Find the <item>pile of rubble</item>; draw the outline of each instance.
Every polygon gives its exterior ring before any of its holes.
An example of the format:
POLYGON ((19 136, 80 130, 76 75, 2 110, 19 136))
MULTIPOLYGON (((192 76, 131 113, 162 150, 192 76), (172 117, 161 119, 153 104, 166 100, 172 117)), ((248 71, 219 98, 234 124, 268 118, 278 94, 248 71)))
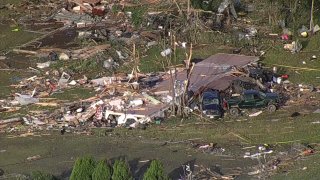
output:
MULTIPOLYGON (((92 1, 71 0, 61 5, 55 7, 58 9, 50 16, 40 21, 28 18, 20 19, 19 23, 23 25, 29 31, 39 33, 44 35, 13 50, 13 52, 27 54, 39 57, 48 57, 48 53, 54 53, 49 60, 58 60, 89 59, 99 53, 109 49, 111 45, 103 44, 103 41, 125 43, 121 50, 117 50, 118 59, 123 60, 128 58, 129 48, 127 46, 135 44, 144 47, 149 48, 157 44, 157 40, 161 38, 165 31, 164 27, 160 25, 151 31, 146 27, 138 31, 133 28, 132 12, 123 10, 127 7, 137 6, 126 1, 116 2, 109 2, 100 0, 92 1), (91 41, 96 45, 94 46, 76 49, 73 40, 76 38, 91 41)), ((38 67, 41 68, 49 67, 51 62, 45 62, 45 64, 39 64, 38 67)), ((150 28, 156 22, 150 19, 150 28)), ((150 13, 148 16, 152 17, 159 15, 150 13)), ((157 3, 155 2, 144 2, 147 3, 157 3)))
MULTIPOLYGON (((72 74, 61 71, 46 71, 43 76, 35 76, 24 79, 17 85, 13 85, 18 91, 10 98, 0 102, 0 112, 18 111, 22 106, 33 104, 40 106, 52 106, 59 110, 52 112, 30 112, 22 117, 0 121, 0 127, 13 127, 17 124, 22 123, 34 127, 54 128, 87 126, 102 127, 113 127, 117 126, 136 127, 140 124, 148 123, 155 119, 166 117, 168 111, 175 113, 177 109, 187 114, 193 112, 203 114, 203 93, 209 89, 218 91, 224 101, 217 103, 218 110, 228 114, 230 109, 227 100, 233 96, 239 96, 246 90, 256 90, 259 94, 276 92, 285 98, 287 103, 307 92, 319 91, 316 88, 302 85, 296 86, 288 81, 288 75, 279 74, 275 71, 268 71, 262 68, 259 62, 259 57, 234 54, 225 54, 219 53, 199 62, 192 60, 192 45, 190 45, 190 56, 185 62, 185 68, 170 67, 168 72, 162 72, 147 74, 140 74, 137 63, 132 69, 132 73, 124 75, 116 74, 91 80, 86 77, 75 79, 72 74), (97 93, 94 97, 73 102, 50 101, 50 96, 57 93, 63 93, 66 89, 79 88, 92 88, 97 93)), ((124 41, 121 51, 116 49, 116 59, 121 60, 135 61, 136 57, 132 58, 130 54, 135 54, 135 47, 133 52, 127 50, 136 45, 146 49, 158 44, 159 40, 164 36, 172 38, 168 29, 168 20, 174 26, 182 26, 178 22, 176 23, 162 12, 147 12, 148 26, 135 31, 132 22, 133 14, 129 11, 124 11, 124 7, 136 7, 128 1, 112 2, 100 0, 70 0, 66 2, 52 5, 57 10, 40 21, 35 21, 30 17, 21 19, 19 23, 28 28, 36 28, 39 33, 47 32, 42 36, 13 50, 13 52, 26 54, 46 59, 46 62, 37 63, 37 68, 45 70, 58 61, 68 61, 89 60, 102 52, 107 51, 114 46, 103 42, 124 41), (82 38, 92 41, 93 46, 76 48, 69 44, 76 38, 82 38)), ((165 48, 159 55, 165 57, 170 55, 178 47, 186 50, 189 46, 186 42, 176 40, 173 47, 165 48)), ((220 17, 228 8, 237 19, 234 4, 224 0, 219 9, 220 17)), ((119 65, 114 58, 104 58, 103 66, 110 69, 119 65)), ((246 34, 242 34, 241 38, 254 38, 258 31, 253 27, 245 29, 246 34)), ((156 3, 159 1, 141 1, 139 5, 144 4, 156 3)), ((265 53, 256 51, 260 56, 265 53)), ((216 20, 221 23, 222 18, 216 20)), ((219 116, 224 117, 222 112, 219 116)), ((40 74, 42 70, 37 70, 40 74)))
MULTIPOLYGON (((251 154, 250 152, 246 152, 244 156, 244 158, 248 158, 257 161, 258 165, 251 167, 255 171, 248 172, 248 175, 258 178, 266 178, 276 174, 279 169, 283 171, 285 171, 288 167, 293 165, 295 161, 304 160, 305 157, 312 155, 314 155, 318 149, 318 145, 313 145, 315 144, 309 145, 304 145, 295 143, 292 146, 288 151, 283 151, 276 153, 274 152, 270 146, 270 145, 266 144, 258 147, 258 152, 251 154)), ((302 170, 306 170, 308 168, 303 166, 302 170)))
MULTIPOLYGON (((143 124, 151 121, 151 118, 158 117, 164 117, 164 110, 166 107, 162 102, 149 95, 147 88, 139 92, 139 83, 130 83, 130 77, 105 77, 89 80, 85 78, 72 81, 67 73, 63 73, 59 79, 47 79, 44 77, 34 77, 23 79, 19 84, 14 86, 22 92, 15 93, 14 97, 1 102, 2 112, 16 111, 23 106, 27 106, 33 104, 40 106, 48 106, 61 107, 61 109, 52 113, 46 112, 41 112, 40 114, 28 115, 21 118, 15 118, 0 122, 5 127, 6 123, 9 127, 13 127, 19 122, 27 125, 46 126, 51 128, 55 126, 59 128, 71 126, 74 127, 84 124, 89 121, 93 123, 88 125, 100 126, 123 126, 134 127, 139 124, 143 124), (91 98, 81 100, 76 102, 66 103, 57 101, 51 102, 49 96, 56 93, 62 93, 67 89, 89 87, 95 90, 98 94, 91 98)), ((142 78, 146 79, 147 77, 142 78)))
MULTIPOLYGON (((79 127, 84 125, 95 127, 111 127, 122 126, 134 128, 141 124, 149 123, 153 120, 166 117, 168 111, 172 111, 172 105, 181 106, 179 99, 187 92, 189 92, 189 100, 202 94, 205 89, 214 89, 223 92, 232 92, 236 94, 235 89, 242 91, 246 89, 252 89, 252 86, 246 85, 244 79, 251 79, 251 83, 262 91, 261 85, 267 91, 281 91, 293 95, 291 92, 295 91, 299 92, 304 91, 314 91, 314 89, 306 89, 302 86, 295 88, 287 82, 283 84, 278 78, 273 78, 276 82, 268 81, 264 83, 257 79, 251 78, 248 70, 256 66, 259 59, 260 58, 240 55, 224 54, 218 54, 198 63, 193 64, 193 69, 189 76, 187 74, 187 69, 176 69, 175 78, 171 78, 170 73, 135 74, 121 75, 109 77, 104 77, 90 80, 86 77, 79 79, 74 79, 68 74, 64 72, 60 75, 60 72, 46 72, 47 76, 39 77, 35 76, 21 80, 19 84, 13 85, 19 92, 9 99, 1 101, 1 111, 18 111, 21 107, 33 104, 40 106, 62 107, 53 112, 46 111, 42 112, 32 112, 19 118, 15 118, 1 121, 1 127, 15 127, 16 124, 22 123, 36 128, 43 127, 47 128, 79 127), (50 96, 56 93, 63 93, 65 90, 73 88, 90 88, 96 92, 96 95, 87 99, 81 99, 75 102, 51 101, 50 96), (253 82, 260 82, 260 87, 253 82), (238 84, 239 88, 235 88, 235 84, 238 84), (189 85, 186 86, 187 81, 189 85)), ((188 103, 185 108, 190 110, 188 103)))

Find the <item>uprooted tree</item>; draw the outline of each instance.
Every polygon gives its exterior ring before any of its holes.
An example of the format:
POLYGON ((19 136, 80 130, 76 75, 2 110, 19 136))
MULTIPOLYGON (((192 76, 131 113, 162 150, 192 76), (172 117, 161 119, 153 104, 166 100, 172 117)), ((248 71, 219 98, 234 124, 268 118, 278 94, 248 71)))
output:
POLYGON ((86 157, 79 158, 77 159, 73 168, 72 173, 70 179, 71 180, 88 180, 92 179, 92 175, 95 169, 95 162, 93 158, 89 156, 84 156, 86 157))

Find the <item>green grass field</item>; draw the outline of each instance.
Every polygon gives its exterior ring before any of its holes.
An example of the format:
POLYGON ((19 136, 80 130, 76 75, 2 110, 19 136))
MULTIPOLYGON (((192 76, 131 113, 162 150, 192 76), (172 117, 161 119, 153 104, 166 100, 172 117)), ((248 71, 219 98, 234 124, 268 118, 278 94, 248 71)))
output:
MULTIPOLYGON (((195 117, 186 119, 176 118, 168 120, 163 125, 151 125, 145 130, 130 130, 118 128, 104 136, 104 129, 100 129, 94 130, 95 134, 90 136, 71 134, 63 136, 51 131, 37 132, 41 137, 32 136, 28 137, 21 137, 9 138, 15 134, 1 135, 1 148, 7 151, 0 154, 0 167, 9 173, 17 172, 20 173, 29 173, 36 170, 52 173, 56 175, 61 175, 61 173, 70 169, 76 157, 82 156, 87 154, 92 155, 98 159, 105 158, 111 159, 121 156, 126 156, 129 161, 136 159, 143 160, 147 159, 158 158, 163 161, 166 166, 166 172, 170 173, 181 164, 186 162, 191 159, 195 159, 197 164, 205 165, 209 167, 220 163, 222 171, 227 174, 232 172, 236 167, 242 167, 242 172, 240 178, 248 178, 247 173, 252 171, 252 166, 257 165, 257 161, 253 160, 243 159, 245 152, 257 152, 257 147, 265 143, 270 144, 275 152, 268 157, 273 159, 281 152, 287 152, 293 144, 309 144, 320 143, 319 139, 320 129, 319 124, 311 123, 319 120, 320 115, 312 113, 317 107, 291 107, 285 110, 280 110, 274 114, 263 113, 262 115, 252 118, 245 116, 235 119, 228 117, 221 121, 212 121, 195 117), (193 142, 201 144, 216 143, 220 147, 226 148, 226 152, 221 155, 226 155, 226 157, 213 154, 207 154, 197 150, 192 147, 188 139, 194 139, 193 142), (40 155, 41 159, 29 162, 25 159, 35 155, 40 155), (291 113, 298 111, 304 114, 294 118, 290 117, 291 113), (248 150, 242 148, 254 146, 256 147, 248 150), (226 161, 227 158, 235 159, 230 161, 226 161)), ((290 165, 283 165, 281 169, 274 178, 279 179, 283 178, 292 179, 305 178, 320 175, 317 166, 313 166, 314 162, 318 164, 319 155, 317 154, 300 159, 292 161, 290 165), (308 167, 308 170, 302 171, 304 166, 308 167), (309 170, 312 175, 308 174, 309 170)))
POLYGON ((22 27, 16 26, 17 25, 3 24, 5 25, 0 24, 0 51, 9 50, 16 47, 16 46, 21 45, 28 42, 37 37, 37 35, 35 34, 23 31, 22 27), (16 32, 12 31, 17 28, 18 28, 18 31, 16 32))

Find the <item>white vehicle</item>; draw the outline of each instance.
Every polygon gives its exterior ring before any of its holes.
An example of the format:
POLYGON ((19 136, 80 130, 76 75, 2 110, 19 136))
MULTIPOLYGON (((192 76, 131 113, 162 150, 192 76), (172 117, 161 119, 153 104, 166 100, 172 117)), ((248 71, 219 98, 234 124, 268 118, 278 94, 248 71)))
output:
POLYGON ((151 122, 151 119, 148 117, 144 115, 130 114, 114 112, 115 111, 106 110, 105 113, 105 119, 107 119, 107 120, 115 117, 116 121, 117 121, 117 125, 124 125, 126 124, 130 126, 128 127, 133 127, 133 128, 137 126, 138 124, 142 124, 146 123, 151 122))

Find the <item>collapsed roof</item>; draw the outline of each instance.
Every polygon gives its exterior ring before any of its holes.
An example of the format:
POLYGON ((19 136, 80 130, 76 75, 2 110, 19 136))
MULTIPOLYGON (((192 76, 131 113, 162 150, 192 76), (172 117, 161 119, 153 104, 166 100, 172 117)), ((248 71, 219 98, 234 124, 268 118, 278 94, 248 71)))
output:
MULTIPOLYGON (((201 91, 205 88, 209 88, 219 90, 224 90, 228 88, 233 80, 237 78, 231 75, 234 71, 233 67, 242 68, 248 66, 249 64, 256 63, 259 59, 259 57, 230 54, 219 53, 210 57, 202 61, 195 64, 191 72, 190 77, 189 87, 188 91, 192 91, 196 94, 201 91)), ((169 87, 170 87, 171 79, 167 79, 158 84, 154 92, 166 91, 170 91, 169 87)), ((175 80, 178 81, 183 81, 187 80, 187 70, 177 73, 175 80)))

